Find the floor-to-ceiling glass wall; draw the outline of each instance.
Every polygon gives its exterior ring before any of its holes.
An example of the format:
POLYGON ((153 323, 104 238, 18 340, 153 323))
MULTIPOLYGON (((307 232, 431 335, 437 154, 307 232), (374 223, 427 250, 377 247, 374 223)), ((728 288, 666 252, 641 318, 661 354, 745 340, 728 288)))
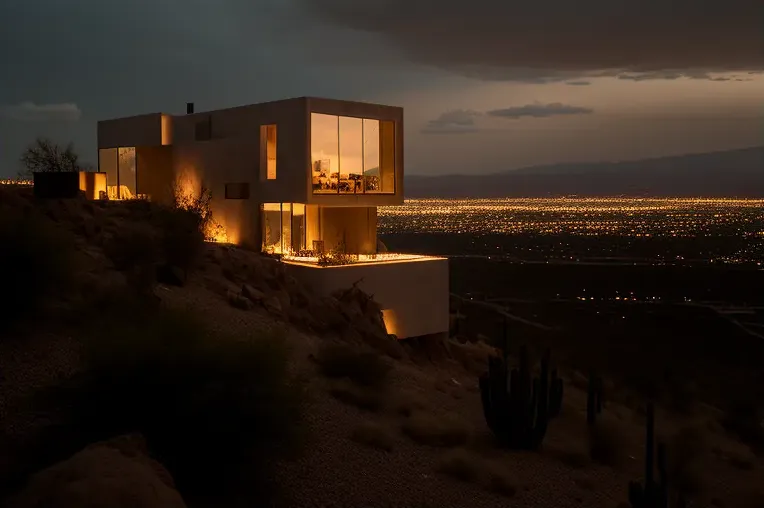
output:
POLYGON ((112 200, 123 199, 133 199, 137 197, 137 170, 136 147, 119 147, 119 148, 99 149, 99 172, 106 173, 108 198, 112 200))
POLYGON ((106 173, 107 185, 107 191, 108 199, 118 199, 118 148, 112 148, 108 149, 99 149, 99 171, 105 173, 106 173))
POLYGON ((136 147, 120 147, 118 153, 118 167, 119 189, 119 199, 135 199, 137 195, 136 160, 136 147))
POLYGON ((361 118, 311 113, 311 165, 313 194, 355 194, 364 193, 391 194, 395 193, 395 122, 361 118))
POLYGON ((298 252, 307 249, 307 205, 296 203, 266 203, 261 206, 262 242, 262 251, 278 254, 285 254, 298 252))

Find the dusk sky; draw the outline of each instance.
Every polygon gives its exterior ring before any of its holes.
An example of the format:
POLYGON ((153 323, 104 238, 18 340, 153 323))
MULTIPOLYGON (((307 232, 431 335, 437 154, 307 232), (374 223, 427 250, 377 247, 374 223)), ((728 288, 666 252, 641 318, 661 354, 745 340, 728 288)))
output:
POLYGON ((473 0, 469 2, 449 0, 217 0, 137 0, 119 3, 109 0, 4 0, 0 8, 0 176, 15 175, 21 150, 39 134, 64 142, 73 141, 85 162, 96 162, 96 120, 152 112, 183 113, 188 100, 200 111, 305 95, 385 103, 405 107, 407 172, 413 174, 482 173, 545 163, 629 159, 746 147, 764 143, 764 36, 761 0, 473 0))

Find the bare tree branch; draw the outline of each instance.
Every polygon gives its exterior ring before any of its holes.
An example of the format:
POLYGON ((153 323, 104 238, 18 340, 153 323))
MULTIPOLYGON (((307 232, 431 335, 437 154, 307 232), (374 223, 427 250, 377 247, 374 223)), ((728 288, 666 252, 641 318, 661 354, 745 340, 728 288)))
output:
POLYGON ((70 143, 64 148, 47 138, 39 137, 25 149, 21 157, 21 162, 25 169, 25 174, 28 176, 35 172, 53 172, 78 171, 78 156, 74 149, 73 143, 70 143))

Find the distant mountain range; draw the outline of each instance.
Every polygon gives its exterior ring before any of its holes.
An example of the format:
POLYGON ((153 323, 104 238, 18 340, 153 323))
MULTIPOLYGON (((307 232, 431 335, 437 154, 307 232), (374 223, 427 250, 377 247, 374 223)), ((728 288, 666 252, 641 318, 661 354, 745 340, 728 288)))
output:
POLYGON ((515 197, 550 197, 575 195, 596 197, 613 196, 654 197, 764 197, 764 145, 751 148, 629 161, 588 163, 568 163, 522 168, 498 173, 477 175, 407 176, 405 180, 405 193, 407 197, 482 198, 515 197))

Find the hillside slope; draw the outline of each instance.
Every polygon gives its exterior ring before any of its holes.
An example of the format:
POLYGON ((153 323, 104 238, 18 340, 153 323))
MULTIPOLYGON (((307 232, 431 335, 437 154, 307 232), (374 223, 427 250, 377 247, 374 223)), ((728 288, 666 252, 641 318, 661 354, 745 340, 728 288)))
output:
MULTIPOLYGON (((534 508, 613 507, 624 501, 627 482, 641 476, 642 416, 614 399, 609 401, 602 420, 618 434, 607 443, 618 460, 606 465, 590 458, 585 429, 585 379, 573 370, 567 375, 563 413, 552 422, 541 452, 515 452, 497 449, 484 420, 476 377, 493 350, 484 344, 459 342, 399 344, 385 334, 372 306, 363 307, 352 293, 322 299, 287 275, 278 261, 234 246, 207 244, 193 273, 184 285, 158 283, 151 290, 162 308, 180 310, 197 317, 221 337, 241 338, 256 333, 280 332, 292 351, 289 368, 305 384, 305 441, 302 455, 280 461, 269 479, 278 485, 279 497, 272 506, 295 507, 500 507, 513 506, 534 508), (373 384, 348 363, 340 366, 348 371, 329 376, 324 357, 336 344, 350 349, 350 359, 373 366, 390 365, 389 374, 379 373, 373 384)), ((155 211, 147 203, 90 203, 82 201, 35 202, 29 195, 10 195, 0 192, 0 207, 39 211, 50 225, 71 236, 81 255, 72 294, 44 308, 48 321, 36 317, 0 341, 0 480, 8 495, 9 478, 38 459, 32 453, 38 433, 60 418, 56 408, 30 405, 39 389, 63 383, 84 369, 79 336, 86 328, 80 311, 89 294, 128 286, 130 278, 116 267, 108 252, 109 238, 132 227, 147 228, 155 211)), ((728 506, 743 506, 741 499, 752 499, 762 463, 747 450, 715 427, 708 440, 718 454, 699 457, 706 469, 702 499, 722 498, 728 506)), ((660 432, 670 435, 689 423, 710 427, 712 420, 704 414, 681 419, 661 413, 660 432)), ((187 497, 188 506, 236 506, 235 499, 224 497, 203 503, 187 497)), ((100 338, 109 341, 108 330, 100 338)))

